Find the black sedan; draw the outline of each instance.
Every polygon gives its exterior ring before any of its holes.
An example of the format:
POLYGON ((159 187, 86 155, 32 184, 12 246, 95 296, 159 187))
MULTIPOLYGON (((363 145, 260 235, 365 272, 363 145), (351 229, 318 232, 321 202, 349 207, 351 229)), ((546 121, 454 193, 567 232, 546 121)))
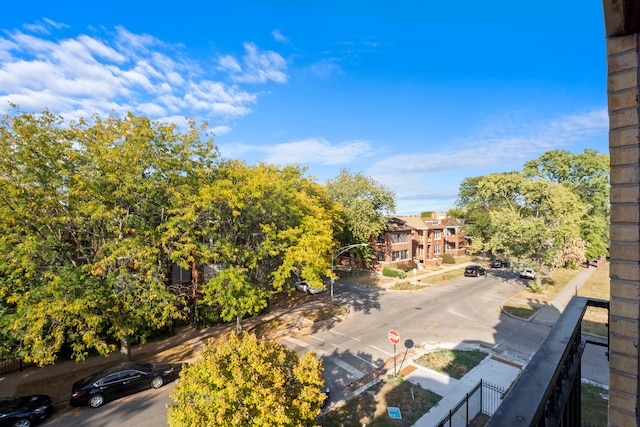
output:
POLYGON ((464 276, 478 277, 484 275, 486 275, 486 271, 483 267, 476 265, 471 265, 466 267, 464 272, 464 276))
POLYGON ((149 388, 158 388, 175 378, 175 367, 166 363, 141 363, 127 362, 108 368, 104 369, 74 383, 72 389, 72 394, 70 401, 70 406, 82 406, 87 405, 94 408, 101 406, 106 401, 111 400, 149 388))
POLYGON ((32 395, 14 398, 15 397, 0 397, 0 427, 29 427, 38 421, 44 420, 53 412, 53 405, 50 397, 46 395, 32 395))

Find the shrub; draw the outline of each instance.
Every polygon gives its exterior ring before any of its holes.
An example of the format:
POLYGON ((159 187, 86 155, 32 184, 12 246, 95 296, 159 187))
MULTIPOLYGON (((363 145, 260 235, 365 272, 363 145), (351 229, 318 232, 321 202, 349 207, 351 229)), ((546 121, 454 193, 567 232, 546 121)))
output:
POLYGON ((451 254, 445 253, 443 254, 442 255, 442 260, 443 264, 456 264, 455 259, 451 254))
POLYGON ((402 270, 394 268, 388 267, 384 267, 383 271, 382 272, 383 276, 390 277, 394 277, 403 279, 406 278, 406 272, 402 270))
POLYGON ((415 261, 411 260, 406 260, 408 261, 403 261, 399 262, 394 266, 398 269, 400 269, 405 271, 409 271, 414 269, 417 268, 417 264, 415 261))
POLYGON ((544 290, 544 285, 540 285, 540 286, 534 281, 536 280, 530 280, 528 284, 532 292, 537 293, 542 293, 544 290))

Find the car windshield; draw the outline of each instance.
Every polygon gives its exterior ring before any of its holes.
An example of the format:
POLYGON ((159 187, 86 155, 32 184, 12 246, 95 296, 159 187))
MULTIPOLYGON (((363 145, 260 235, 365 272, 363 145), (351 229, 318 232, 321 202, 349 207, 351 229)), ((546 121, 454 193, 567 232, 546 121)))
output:
POLYGON ((0 414, 5 414, 10 412, 15 409, 18 405, 20 401, 19 399, 10 397, 0 397, 0 414))

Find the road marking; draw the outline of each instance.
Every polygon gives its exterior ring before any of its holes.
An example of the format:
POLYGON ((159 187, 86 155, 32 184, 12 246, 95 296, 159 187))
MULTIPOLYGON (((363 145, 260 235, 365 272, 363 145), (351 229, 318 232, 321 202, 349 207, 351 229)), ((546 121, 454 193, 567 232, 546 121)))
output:
POLYGON ((310 348, 311 347, 311 351, 315 353, 320 356, 325 356, 328 354, 326 351, 312 347, 310 345, 297 339, 291 337, 285 336, 282 340, 286 340, 295 345, 301 347, 306 350, 310 348))
POLYGON ((363 377, 365 374, 361 371, 347 363, 338 358, 334 357, 331 357, 330 360, 338 366, 343 369, 347 371, 351 374, 359 378, 363 377))
POLYGON ((309 344, 295 338, 288 336, 284 336, 286 337, 282 338, 296 345, 304 348, 308 348, 309 346, 309 344))
POLYGON ((480 297, 480 299, 482 299, 494 302, 501 302, 505 299, 504 298, 494 297, 496 298, 480 297))
POLYGON ((337 335, 344 336, 345 336, 345 334, 338 332, 334 330, 329 330, 329 332, 337 335))
POLYGON ((361 360, 366 363, 375 368, 377 368, 377 366, 373 363, 372 362, 365 359, 361 357, 356 354, 351 353, 351 355, 361 360))
POLYGON ((310 335, 310 338, 314 339, 323 343, 327 342, 323 339, 315 336, 314 335, 310 335))
POLYGON ((393 356, 393 354, 379 348, 375 346, 371 345, 370 346, 370 347, 389 356, 393 356))

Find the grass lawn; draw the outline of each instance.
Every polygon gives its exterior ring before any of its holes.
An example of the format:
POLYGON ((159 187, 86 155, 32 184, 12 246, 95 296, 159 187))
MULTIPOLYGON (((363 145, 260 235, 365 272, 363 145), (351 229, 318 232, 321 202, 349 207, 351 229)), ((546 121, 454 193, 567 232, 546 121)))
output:
POLYGON ((503 304, 502 309, 506 312, 518 318, 527 319, 533 315, 538 309, 537 304, 548 304, 568 282, 579 273, 580 269, 558 269, 542 279, 539 293, 535 292, 529 287, 525 288, 503 304))
POLYGON ((420 283, 431 285, 435 285, 440 284, 448 280, 455 279, 463 276, 465 271, 461 268, 444 272, 441 274, 430 276, 420 280, 420 283))
POLYGON ((583 383, 581 391, 581 413, 583 425, 594 426, 606 426, 608 423, 608 390, 588 384, 583 383))
POLYGON ((580 272, 580 269, 564 269, 557 269, 547 276, 542 278, 541 283, 541 292, 535 292, 530 288, 528 287, 512 297, 515 299, 520 300, 525 300, 533 303, 546 304, 550 302, 570 280, 580 272))
POLYGON ((487 357, 487 353, 477 350, 454 350, 444 349, 428 353, 415 360, 416 363, 428 368, 448 375, 456 379, 460 379, 483 360, 487 357))
POLYGON ((401 377, 394 377, 389 375, 359 395, 348 401, 342 406, 332 410, 318 419, 317 424, 323 427, 334 427, 361 426, 365 424, 369 427, 401 426, 406 427, 412 426, 417 420, 439 402, 442 397, 434 393, 408 381, 404 381, 401 377), (390 419, 386 408, 390 406, 399 407, 402 416, 401 420, 390 419))
MULTIPOLYGON (((535 293, 528 287, 512 297, 513 300, 503 303, 503 310, 514 316, 525 319, 534 314, 537 309, 534 304, 548 304, 557 294, 580 270, 576 269, 558 269, 548 276, 542 279, 542 292, 535 293), (518 302, 526 300, 526 303, 518 302)), ((588 281, 578 290, 578 296, 609 300, 610 295, 609 262, 602 267, 595 269, 588 281)), ((584 332, 606 337, 608 332, 608 313, 606 309, 589 307, 583 319, 582 328, 584 332)))

